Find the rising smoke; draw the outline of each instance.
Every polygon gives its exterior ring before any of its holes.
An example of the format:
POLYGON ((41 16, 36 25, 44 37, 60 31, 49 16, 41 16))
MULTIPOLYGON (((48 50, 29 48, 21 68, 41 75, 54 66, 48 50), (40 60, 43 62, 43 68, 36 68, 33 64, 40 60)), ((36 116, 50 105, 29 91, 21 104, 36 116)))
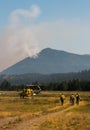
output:
POLYGON ((36 18, 40 15, 41 11, 39 7, 33 4, 30 10, 19 9, 15 10, 10 14, 7 27, 3 30, 3 32, 0 36, 0 62, 1 60, 0 69, 2 70, 14 64, 20 60, 26 57, 30 56, 30 57, 38 53, 39 49, 39 47, 38 42, 33 33, 31 29, 30 22, 36 20, 36 18), (30 23, 29 24, 29 25, 26 24, 30 23))

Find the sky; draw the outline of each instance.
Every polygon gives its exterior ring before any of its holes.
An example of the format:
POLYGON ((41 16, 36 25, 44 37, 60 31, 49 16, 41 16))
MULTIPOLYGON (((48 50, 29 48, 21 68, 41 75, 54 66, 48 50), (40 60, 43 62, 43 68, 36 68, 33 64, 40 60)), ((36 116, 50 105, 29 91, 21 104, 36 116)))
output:
POLYGON ((29 56, 30 57, 34 56, 43 49, 48 47, 54 49, 67 51, 68 52, 82 55, 83 54, 90 54, 90 0, 0 0, 0 71, 2 71, 7 68, 27 57, 29 56))

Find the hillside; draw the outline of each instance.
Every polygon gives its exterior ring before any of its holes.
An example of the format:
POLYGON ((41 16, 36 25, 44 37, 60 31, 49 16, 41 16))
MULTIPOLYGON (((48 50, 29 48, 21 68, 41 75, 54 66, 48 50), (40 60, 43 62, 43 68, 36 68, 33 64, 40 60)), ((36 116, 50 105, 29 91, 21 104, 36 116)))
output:
POLYGON ((48 74, 62 73, 77 72, 84 70, 86 70, 90 68, 90 55, 81 55, 70 53, 63 51, 53 49, 49 48, 45 48, 47 49, 43 49, 40 53, 39 52, 36 58, 32 57, 28 57, 17 63, 12 66, 1 72, 1 74, 16 75, 31 73, 48 74))
POLYGON ((75 79, 77 79, 85 81, 90 81, 90 70, 86 71, 84 71, 77 73, 69 73, 59 74, 61 73, 55 74, 46 75, 44 74, 28 74, 14 75, 1 75, 0 78, 0 83, 4 80, 6 80, 13 84, 30 84, 34 82, 44 83, 57 82, 67 81, 75 79))

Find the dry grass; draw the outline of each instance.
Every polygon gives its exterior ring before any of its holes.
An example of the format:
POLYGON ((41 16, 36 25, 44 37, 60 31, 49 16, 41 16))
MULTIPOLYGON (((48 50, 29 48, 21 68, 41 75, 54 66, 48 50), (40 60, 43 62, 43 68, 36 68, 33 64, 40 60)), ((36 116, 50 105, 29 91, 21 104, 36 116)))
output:
MULTIPOLYGON (((8 127, 13 127, 14 125, 15 124, 25 120, 27 120, 37 116, 41 116, 42 114, 46 114, 52 112, 59 111, 64 109, 70 107, 69 101, 69 97, 71 93, 77 93, 75 92, 64 92, 64 93, 66 97, 65 103, 63 107, 61 105, 60 107, 59 96, 59 92, 53 92, 55 91, 50 92, 43 92, 40 94, 35 96, 34 99, 30 99, 24 98, 26 99, 20 99, 18 93, 19 92, 1 92, 0 99, 0 120, 5 119, 13 117, 16 119, 13 122, 9 121, 8 125, 5 126, 8 127)), ((33 126, 33 130, 81 130, 79 129, 85 130, 89 130, 90 128, 90 92, 79 92, 81 96, 82 100, 80 104, 80 105, 61 114, 56 117, 48 117, 48 119, 44 122, 41 124, 34 127, 33 126), (34 129, 35 128, 37 129, 34 129)))
POLYGON ((24 98, 26 99, 20 99, 19 94, 18 96, 18 92, 0 92, 1 93, 0 98, 0 118, 12 117, 17 116, 21 116, 27 114, 34 116, 36 112, 36 114, 37 116, 37 113, 44 114, 42 113, 46 113, 50 111, 49 109, 53 110, 53 111, 60 108, 56 107, 58 108, 55 108, 53 107, 60 106, 59 97, 58 99, 58 94, 54 92, 50 92, 47 94, 46 92, 35 96, 34 99, 24 98))
POLYGON ((51 118, 50 116, 45 122, 44 122, 40 125, 39 130, 90 130, 90 93, 88 92, 81 92, 80 94, 82 98, 82 102, 81 100, 79 107, 78 105, 74 105, 76 106, 72 109, 68 111, 63 113, 64 114, 61 114, 56 117, 51 118))
POLYGON ((48 118, 47 121, 46 121, 41 125, 39 129, 42 130, 90 130, 90 113, 89 115, 85 113, 84 114, 80 113, 81 114, 77 113, 69 112, 70 113, 65 113, 61 115, 57 116, 59 117, 53 118, 48 118))

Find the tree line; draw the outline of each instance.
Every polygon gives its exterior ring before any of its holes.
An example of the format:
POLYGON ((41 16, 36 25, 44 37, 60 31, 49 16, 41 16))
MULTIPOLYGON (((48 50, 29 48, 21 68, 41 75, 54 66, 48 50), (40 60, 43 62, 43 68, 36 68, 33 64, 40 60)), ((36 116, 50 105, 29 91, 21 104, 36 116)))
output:
MULTIPOLYGON (((42 83, 40 86, 42 90, 52 90, 55 91, 53 90, 58 91, 90 91, 90 81, 86 81, 77 79, 73 79, 73 80, 58 82, 42 83)), ((25 88, 26 88, 26 84, 24 84, 12 85, 9 81, 5 80, 0 84, 0 90, 5 91, 16 91, 21 90, 25 88)))

